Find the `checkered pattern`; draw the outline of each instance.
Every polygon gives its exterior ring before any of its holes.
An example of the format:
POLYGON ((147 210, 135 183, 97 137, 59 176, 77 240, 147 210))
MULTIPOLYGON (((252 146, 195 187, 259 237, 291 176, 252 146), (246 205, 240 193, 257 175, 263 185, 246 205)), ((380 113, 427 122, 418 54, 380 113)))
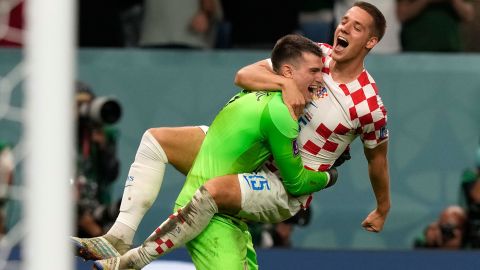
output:
MULTIPOLYGON (((355 138, 360 137, 365 147, 373 148, 388 139, 387 120, 387 112, 379 95, 375 81, 365 69, 356 79, 346 84, 337 84, 331 76, 329 67, 332 60, 331 56, 333 49, 331 45, 323 43, 318 43, 323 53, 322 61, 324 65, 322 70, 327 92, 326 94, 320 91, 316 98, 305 109, 304 115, 299 120, 301 130, 298 140, 303 163, 305 168, 318 171, 327 171, 355 138)), ((273 160, 268 160, 265 165, 270 170, 278 175, 278 170, 273 160)))
POLYGON ((173 242, 169 239, 165 241, 159 238, 160 239, 156 239, 155 241, 157 244, 158 245, 156 249, 155 249, 159 255, 163 253, 174 246, 173 242))
MULTIPOLYGON (((173 247, 174 245, 173 241, 170 239, 166 238, 167 234, 165 234, 165 235, 154 240, 157 245, 155 249, 159 255, 165 252, 169 249, 173 247)), ((177 222, 181 224, 185 223, 185 219, 182 213, 182 209, 178 209, 177 212, 169 216, 169 219, 172 220, 176 219, 175 222, 177 222)), ((160 227, 159 227, 155 230, 154 234, 158 236, 162 235, 160 227)))
POLYGON ((378 93, 376 83, 367 71, 363 70, 356 80, 346 84, 337 84, 331 76, 329 66, 331 62, 332 47, 328 44, 318 43, 322 50, 324 67, 322 70, 327 90, 330 95, 318 95, 311 105, 307 106, 305 115, 300 120, 301 129, 299 140, 303 160, 306 168, 323 171, 328 170, 335 161, 356 137, 360 136, 365 147, 373 148, 388 139, 387 118, 386 110, 378 93))

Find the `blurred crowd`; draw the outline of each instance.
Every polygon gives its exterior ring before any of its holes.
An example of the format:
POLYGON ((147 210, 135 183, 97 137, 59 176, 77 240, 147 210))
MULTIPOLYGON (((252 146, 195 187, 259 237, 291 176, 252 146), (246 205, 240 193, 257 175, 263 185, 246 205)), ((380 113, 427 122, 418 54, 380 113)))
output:
MULTIPOLYGON (((123 47, 193 49, 270 49, 279 37, 292 33, 300 33, 316 41, 331 43, 334 29, 344 11, 353 4, 355 0, 316 0, 282 1, 267 0, 259 1, 250 0, 238 1, 216 0, 186 0, 182 1, 170 0, 107 0, 103 1, 83 0, 78 2, 78 43, 80 47, 123 47)), ((480 20, 477 15, 480 11, 480 1, 476 0, 369 0, 385 14, 387 21, 387 32, 382 42, 374 51, 380 53, 395 53, 404 51, 460 52, 465 51, 480 51, 480 20)), ((22 40, 18 33, 23 27, 22 12, 25 0, 1 0, 13 4, 8 11, 0 10, 2 21, 10 26, 7 31, 0 32, 0 46, 21 46, 22 40)))

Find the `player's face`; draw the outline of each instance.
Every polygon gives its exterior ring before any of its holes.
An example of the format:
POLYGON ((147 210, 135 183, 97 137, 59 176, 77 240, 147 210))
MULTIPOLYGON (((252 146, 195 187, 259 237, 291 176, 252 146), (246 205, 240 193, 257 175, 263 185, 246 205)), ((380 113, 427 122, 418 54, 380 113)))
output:
POLYGON ((364 57, 373 46, 378 42, 378 38, 371 36, 373 35, 372 31, 374 22, 372 16, 364 10, 358 7, 353 7, 347 11, 340 22, 335 31, 333 49, 332 57, 336 62, 347 61, 359 57, 364 57))
POLYGON ((323 66, 322 62, 321 57, 315 55, 310 53, 304 53, 302 59, 298 63, 294 69, 292 77, 296 84, 298 88, 304 95, 306 97, 310 98, 312 92, 319 88, 323 83, 322 75, 321 70, 323 66))

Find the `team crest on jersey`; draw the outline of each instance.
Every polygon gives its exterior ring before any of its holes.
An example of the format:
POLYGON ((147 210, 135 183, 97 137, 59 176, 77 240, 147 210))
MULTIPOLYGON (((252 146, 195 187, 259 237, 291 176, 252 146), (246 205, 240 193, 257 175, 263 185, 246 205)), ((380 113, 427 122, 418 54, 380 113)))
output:
POLYGON ((323 87, 320 89, 316 90, 313 96, 313 98, 314 100, 324 98, 327 96, 328 96, 328 92, 326 88, 327 87, 323 87))
POLYGON ((296 156, 299 154, 299 149, 298 144, 296 139, 292 141, 292 143, 293 155, 296 156))

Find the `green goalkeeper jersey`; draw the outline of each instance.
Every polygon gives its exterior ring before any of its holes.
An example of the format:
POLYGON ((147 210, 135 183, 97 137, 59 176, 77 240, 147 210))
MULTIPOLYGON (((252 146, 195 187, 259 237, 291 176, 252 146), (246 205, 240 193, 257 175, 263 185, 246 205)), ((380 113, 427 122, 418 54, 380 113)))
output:
POLYGON ((199 152, 176 202, 177 207, 182 207, 190 200, 196 190, 207 181, 215 177, 224 175, 255 172, 272 154, 280 171, 286 191, 295 196, 304 195, 323 189, 328 181, 327 173, 310 171, 303 167, 296 141, 299 130, 298 124, 291 116, 279 92, 251 92, 243 91, 232 98, 216 117, 210 127, 199 152))

